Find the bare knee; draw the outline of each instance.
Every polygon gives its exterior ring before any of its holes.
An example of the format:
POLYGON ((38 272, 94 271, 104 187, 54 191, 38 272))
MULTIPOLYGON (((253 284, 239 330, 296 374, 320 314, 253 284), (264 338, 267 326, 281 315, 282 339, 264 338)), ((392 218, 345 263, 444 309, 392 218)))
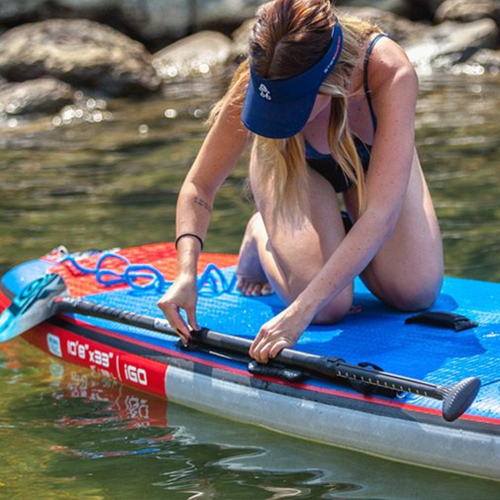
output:
POLYGON ((428 309, 436 300, 439 294, 441 287, 441 281, 438 283, 416 284, 403 287, 393 287, 384 297, 380 297, 383 301, 392 307, 401 311, 412 312, 428 309))
POLYGON ((335 324, 342 320, 347 314, 352 307, 353 295, 352 287, 348 287, 348 289, 344 290, 341 294, 322 308, 314 317, 312 323, 315 324, 335 324))

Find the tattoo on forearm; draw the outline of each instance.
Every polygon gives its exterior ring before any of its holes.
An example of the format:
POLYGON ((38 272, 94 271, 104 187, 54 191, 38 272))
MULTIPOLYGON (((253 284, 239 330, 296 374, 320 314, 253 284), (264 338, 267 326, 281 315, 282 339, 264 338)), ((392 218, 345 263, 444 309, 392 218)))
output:
POLYGON ((195 204, 196 204, 204 208, 210 213, 212 212, 212 208, 209 203, 197 197, 196 196, 194 200, 195 204))

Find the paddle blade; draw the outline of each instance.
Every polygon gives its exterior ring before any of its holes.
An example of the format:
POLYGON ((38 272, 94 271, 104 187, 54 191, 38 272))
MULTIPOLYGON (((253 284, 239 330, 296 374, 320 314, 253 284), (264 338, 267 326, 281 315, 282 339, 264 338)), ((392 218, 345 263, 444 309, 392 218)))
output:
POLYGON ((18 296, 14 298, 11 304, 0 316, 0 342, 9 340, 25 332, 31 328, 41 323, 52 316, 55 312, 54 299, 68 294, 65 284, 61 276, 54 274, 46 274, 46 275, 32 282, 24 288, 18 296))

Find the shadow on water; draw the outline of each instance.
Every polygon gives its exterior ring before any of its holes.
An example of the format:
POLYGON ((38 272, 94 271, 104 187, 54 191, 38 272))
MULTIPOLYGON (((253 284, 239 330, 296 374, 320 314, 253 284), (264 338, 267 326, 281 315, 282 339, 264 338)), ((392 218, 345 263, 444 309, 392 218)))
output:
MULTIPOLYGON (((0 464, 0 497, 42 497, 136 498, 140 496, 178 498, 250 498, 469 499, 498 499, 498 485, 448 474, 429 471, 309 443, 190 411, 111 384, 88 373, 50 360, 19 340, 0 347, 0 382, 2 389, 0 420, 4 456, 0 464)), ((78 112, 65 112, 55 119, 40 119, 34 122, 10 121, 3 124, 0 142, 0 272, 62 244, 73 250, 136 245, 174 239, 175 202, 180 185, 206 133, 203 123, 211 103, 220 95, 220 87, 203 90, 172 89, 165 97, 146 101, 112 101, 98 120, 83 120, 78 112)), ((417 126, 418 147, 441 222, 445 247, 447 275, 500 281, 500 230, 496 222, 500 216, 500 124, 497 113, 500 102, 500 80, 461 78, 422 81, 417 126)), ((208 252, 237 252, 247 217, 254 211, 244 192, 246 156, 219 193, 206 246, 208 252)))

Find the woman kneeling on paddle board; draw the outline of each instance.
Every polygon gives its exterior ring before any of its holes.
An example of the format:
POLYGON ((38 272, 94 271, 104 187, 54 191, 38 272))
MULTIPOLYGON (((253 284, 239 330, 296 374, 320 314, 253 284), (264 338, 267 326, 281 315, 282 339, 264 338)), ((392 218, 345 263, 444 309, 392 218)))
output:
POLYGON ((212 127, 182 187, 177 206, 178 277, 158 305, 185 341, 189 339, 189 327, 178 312, 185 309, 190 327, 200 329, 196 319, 196 263, 203 244, 217 190, 232 171, 248 142, 252 141, 249 176, 257 211, 248 224, 239 255, 238 287, 245 295, 263 295, 274 289, 288 307, 260 328, 249 354, 260 362, 266 362, 284 348, 293 346, 309 323, 336 323, 347 314, 353 302, 353 280, 358 274, 374 295, 392 307, 407 311, 427 308, 436 300, 443 278, 442 244, 437 219, 415 148, 414 128, 418 83, 414 69, 401 48, 372 25, 350 17, 337 17, 329 0, 275 0, 262 6, 250 38, 249 58, 240 66, 224 99, 214 108, 212 127), (343 203, 354 226, 346 234, 336 193, 342 193, 343 203))

